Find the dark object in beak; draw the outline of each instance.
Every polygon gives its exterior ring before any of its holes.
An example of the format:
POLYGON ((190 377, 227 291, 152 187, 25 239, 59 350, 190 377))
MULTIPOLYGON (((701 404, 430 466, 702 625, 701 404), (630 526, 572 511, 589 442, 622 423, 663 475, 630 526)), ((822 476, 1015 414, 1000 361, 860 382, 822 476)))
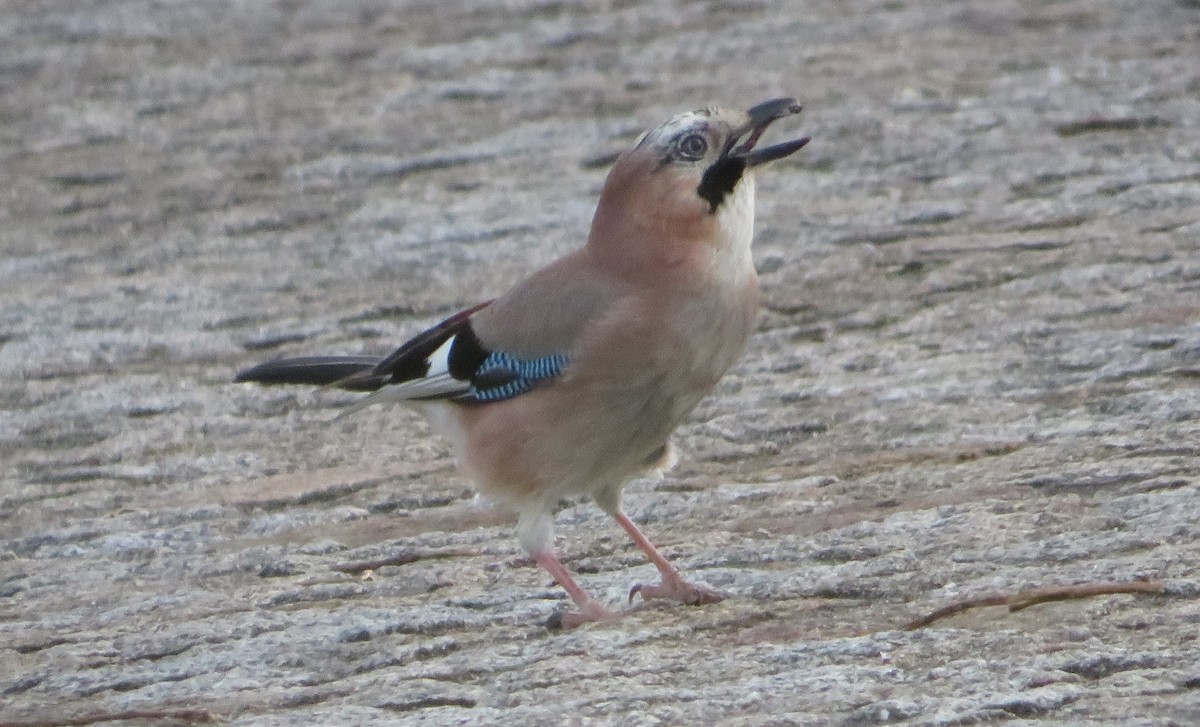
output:
POLYGON ((747 110, 748 123, 732 131, 725 153, 721 156, 741 159, 747 167, 752 167, 791 155, 809 142, 811 138, 805 137, 754 151, 754 146, 770 124, 778 119, 797 114, 803 109, 793 98, 778 98, 757 105, 747 110), (738 141, 748 134, 747 138, 739 144, 738 141))
POLYGON ((777 119, 792 115, 798 114, 802 109, 795 99, 784 97, 761 103, 747 110, 747 114, 751 127, 764 127, 777 119))

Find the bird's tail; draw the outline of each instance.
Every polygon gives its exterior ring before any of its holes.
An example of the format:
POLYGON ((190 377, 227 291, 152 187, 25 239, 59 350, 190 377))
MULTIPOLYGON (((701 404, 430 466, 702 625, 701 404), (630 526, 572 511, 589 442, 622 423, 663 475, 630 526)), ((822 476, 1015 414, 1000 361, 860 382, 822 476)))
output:
POLYGON ((352 391, 377 391, 391 378, 389 374, 374 374, 375 370, 382 358, 370 356, 310 356, 274 360, 241 371, 235 377, 234 382, 252 382, 267 385, 308 385, 337 388, 352 391))

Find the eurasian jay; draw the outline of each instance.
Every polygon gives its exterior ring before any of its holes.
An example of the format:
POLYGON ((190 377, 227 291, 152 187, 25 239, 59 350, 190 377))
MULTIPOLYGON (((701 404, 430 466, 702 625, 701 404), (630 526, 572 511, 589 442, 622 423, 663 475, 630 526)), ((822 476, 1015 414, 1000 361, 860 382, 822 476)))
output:
POLYGON ((272 384, 309 384, 376 392, 354 406, 400 401, 417 405, 452 444, 461 466, 484 494, 511 506, 519 514, 517 532, 521 545, 568 593, 577 608, 551 619, 565 628, 615 615, 580 586, 553 552, 552 509, 562 500, 586 495, 618 522, 662 574, 660 584, 633 586, 628 598, 671 599, 695 605, 720 601, 721 593, 686 581, 621 509, 620 492, 629 478, 674 464, 669 436, 740 356, 755 324, 759 289, 751 254, 755 193, 754 168, 798 151, 808 137, 756 150, 758 139, 773 121, 801 111, 794 98, 780 98, 738 112, 712 108, 682 114, 645 133, 617 159, 606 180, 585 245, 537 271, 502 296, 463 311, 421 333, 384 358, 359 356, 307 357, 271 361, 238 373, 236 380, 272 384))

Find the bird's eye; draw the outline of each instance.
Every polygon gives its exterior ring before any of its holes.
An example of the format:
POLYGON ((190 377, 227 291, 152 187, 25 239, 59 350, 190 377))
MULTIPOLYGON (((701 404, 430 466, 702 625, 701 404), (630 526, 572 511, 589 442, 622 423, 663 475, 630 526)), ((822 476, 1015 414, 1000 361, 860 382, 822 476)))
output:
POLYGON ((681 138, 677 144, 677 148, 679 156, 685 159, 692 160, 699 160, 705 155, 708 149, 708 142, 701 134, 691 133, 681 138))

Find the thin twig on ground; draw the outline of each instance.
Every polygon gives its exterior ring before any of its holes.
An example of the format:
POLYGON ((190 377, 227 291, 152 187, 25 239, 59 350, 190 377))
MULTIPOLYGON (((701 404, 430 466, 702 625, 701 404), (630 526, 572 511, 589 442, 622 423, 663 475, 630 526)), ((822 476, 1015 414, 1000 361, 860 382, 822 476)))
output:
POLYGON ((375 559, 356 561, 332 565, 331 568, 336 571, 352 574, 358 574, 368 571, 373 571, 386 566, 401 566, 425 559, 446 558, 469 556, 476 553, 465 549, 448 549, 435 551, 403 551, 396 554, 375 559))
POLYGON ((1050 586, 1027 589, 1014 594, 990 594, 966 599, 940 608, 907 624, 904 630, 916 630, 927 626, 937 621, 971 609, 994 606, 1007 606, 1010 612, 1015 612, 1040 603, 1087 598, 1105 595, 1139 593, 1162 593, 1165 585, 1160 581, 1147 581, 1141 581, 1075 584, 1063 586, 1050 586))
POLYGON ((24 721, 0 721, 0 727, 81 727, 109 722, 115 722, 139 720, 172 720, 190 724, 216 722, 216 716, 204 709, 147 709, 145 710, 129 710, 113 712, 99 712, 70 717, 24 721))

